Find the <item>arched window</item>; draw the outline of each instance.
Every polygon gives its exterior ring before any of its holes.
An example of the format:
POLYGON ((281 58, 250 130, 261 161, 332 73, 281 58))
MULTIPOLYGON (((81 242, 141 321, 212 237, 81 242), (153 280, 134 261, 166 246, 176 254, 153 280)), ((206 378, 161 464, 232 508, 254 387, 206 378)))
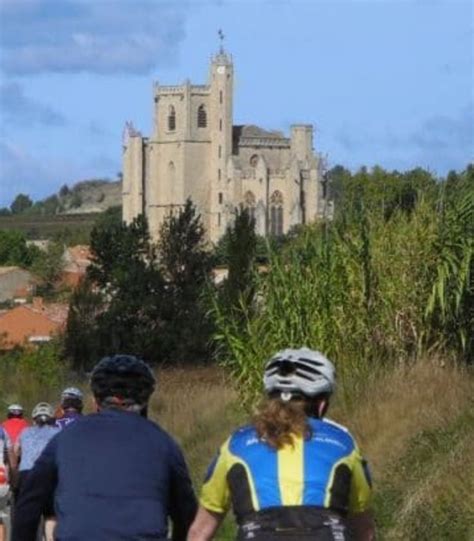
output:
POLYGON ((279 236, 283 235, 283 196, 280 191, 276 190, 272 195, 270 199, 270 234, 273 236, 279 236))
POLYGON ((256 154, 252 155, 249 161, 251 167, 256 167, 258 163, 258 156, 259 155, 256 154))
POLYGON ((197 118, 197 124, 198 128, 206 128, 207 126, 207 113, 204 105, 203 104, 198 107, 197 118))
POLYGON ((244 196, 244 201, 243 206, 248 212, 250 217, 255 221, 256 200, 255 196, 251 191, 247 191, 244 196))
POLYGON ((176 127, 176 114, 174 106, 170 105, 169 107, 168 118, 168 130, 171 131, 175 131, 176 127))

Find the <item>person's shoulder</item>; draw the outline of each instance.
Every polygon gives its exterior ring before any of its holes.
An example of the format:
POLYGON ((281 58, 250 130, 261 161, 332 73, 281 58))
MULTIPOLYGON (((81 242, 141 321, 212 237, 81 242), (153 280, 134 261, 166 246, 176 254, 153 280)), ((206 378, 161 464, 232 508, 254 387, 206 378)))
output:
POLYGON ((241 448, 246 448, 253 445, 261 443, 255 428, 253 425, 249 424, 240 427, 235 430, 230 436, 226 442, 228 447, 231 452, 241 448))
POLYGON ((35 426, 28 426, 22 431, 19 437, 23 439, 35 434, 37 431, 35 426))
POLYGON ((356 449, 357 445, 355 439, 347 427, 328 418, 322 418, 324 419, 313 420, 312 422, 314 431, 321 436, 333 439, 338 441, 350 450, 356 449))

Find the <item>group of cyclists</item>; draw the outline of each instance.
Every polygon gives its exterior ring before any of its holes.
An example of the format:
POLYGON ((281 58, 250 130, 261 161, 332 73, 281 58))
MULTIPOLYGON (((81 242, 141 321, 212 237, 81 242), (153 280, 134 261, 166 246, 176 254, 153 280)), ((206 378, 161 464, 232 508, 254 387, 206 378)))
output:
MULTIPOLYGON (((8 517, 8 512, 20 491, 26 478, 49 441, 60 431, 82 415, 83 405, 83 394, 81 390, 75 387, 67 387, 61 394, 60 403, 56 411, 51 404, 44 402, 37 403, 31 412, 31 423, 25 418, 24 409, 21 405, 16 403, 8 406, 7 411, 7 419, 0 425, 0 493, 1 497, 0 518, 0 541, 6 540, 6 524, 8 517)), ((52 508, 44 512, 46 520, 45 530, 47 539, 53 539, 54 520, 47 518, 55 516, 52 508)))
POLYGON ((97 412, 82 416, 83 396, 77 388, 66 388, 61 397, 61 414, 57 416, 49 404, 40 403, 33 410, 31 427, 24 420, 20 405, 10 405, 2 433, 12 472, 19 472, 15 483, 11 541, 36 541, 40 524, 46 519, 46 539, 61 541, 164 541, 170 537, 175 541, 206 541, 214 538, 227 512, 232 508, 238 527, 238 541, 302 541, 311 539, 325 541, 371 541, 375 539, 375 529, 370 507, 372 487, 369 469, 354 439, 347 429, 327 419, 326 415, 335 386, 334 365, 320 352, 302 348, 281 350, 266 362, 263 372, 264 397, 250 423, 232 433, 219 450, 210 465, 197 501, 183 454, 178 444, 156 423, 147 418, 148 403, 156 385, 155 376, 147 363, 131 355, 115 355, 102 359, 92 371, 90 384, 97 412))

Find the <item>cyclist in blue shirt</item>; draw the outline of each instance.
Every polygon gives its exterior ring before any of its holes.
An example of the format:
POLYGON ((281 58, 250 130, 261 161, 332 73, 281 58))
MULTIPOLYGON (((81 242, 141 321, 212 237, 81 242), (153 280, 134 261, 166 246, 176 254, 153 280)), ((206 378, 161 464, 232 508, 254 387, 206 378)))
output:
POLYGON ((61 429, 62 429, 82 417, 83 403, 83 394, 81 390, 75 387, 68 387, 61 393, 61 407, 62 415, 56 419, 56 426, 61 429))
POLYGON ((147 404, 155 386, 155 379, 147 364, 131 355, 118 355, 102 359, 92 372, 91 387, 99 412, 84 417, 59 433, 49 444, 26 480, 17 505, 14 519, 12 541, 34 541, 41 511, 53 495, 57 526, 54 539, 62 541, 164 540, 168 538, 168 519, 172 524, 172 540, 184 541, 196 511, 197 505, 187 468, 180 448, 164 430, 146 418, 147 404))

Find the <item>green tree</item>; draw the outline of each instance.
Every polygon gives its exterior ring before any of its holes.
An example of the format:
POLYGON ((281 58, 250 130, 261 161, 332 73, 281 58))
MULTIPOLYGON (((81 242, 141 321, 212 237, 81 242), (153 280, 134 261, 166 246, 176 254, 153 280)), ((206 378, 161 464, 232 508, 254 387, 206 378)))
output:
POLYGON ((65 184, 60 188, 59 192, 59 196, 62 198, 65 198, 70 192, 69 186, 66 184, 65 184))
POLYGON ((203 360, 207 360, 210 354, 209 343, 212 329, 204 299, 206 290, 212 279, 213 258, 209 250, 200 216, 189 198, 183 209, 176 215, 170 215, 163 224, 160 231, 160 241, 158 246, 160 257, 160 266, 166 282, 166 297, 163 314, 165 328, 164 337, 166 341, 165 354, 171 360, 186 362, 203 360))
POLYGON ((14 230, 0 230, 0 265, 15 265, 27 268, 31 266, 38 252, 34 247, 28 247, 27 245, 25 236, 22 232, 14 230))
POLYGON ((61 276, 64 266, 63 253, 64 255, 64 244, 57 242, 50 242, 45 250, 39 252, 31 268, 33 272, 40 278, 41 282, 40 291, 46 295, 53 293, 54 288, 61 276))
POLYGON ((68 317, 64 339, 64 352, 66 357, 71 360, 72 367, 79 371, 85 371, 91 368, 101 354, 101 348, 99 326, 99 316, 104 310, 106 305, 102 296, 94 287, 90 280, 82 280, 71 296, 69 308, 68 317))
POLYGON ((20 214, 31 207, 33 203, 29 196, 25 194, 18 194, 15 198, 10 207, 12 214, 20 214))
POLYGON ((102 226, 96 226, 91 233, 91 249, 94 259, 87 272, 87 278, 97 287, 106 308, 97 318, 98 341, 101 353, 124 352, 143 356, 151 362, 156 362, 162 359, 161 353, 163 340, 161 331, 162 323, 161 311, 165 292, 165 284, 157 264, 156 251, 151 241, 146 218, 141 214, 131 224, 119 223, 108 223, 102 226))
POLYGON ((122 206, 120 205, 110 207, 100 214, 95 223, 95 226, 101 228, 106 228, 113 225, 119 225, 122 221, 122 206))
POLYGON ((248 309, 253 302, 254 292, 255 267, 257 251, 257 236, 255 232, 255 221, 249 214, 246 209, 236 212, 236 217, 233 225, 228 228, 225 234, 227 251, 226 258, 226 263, 228 267, 228 276, 221 290, 221 296, 224 307, 228 310, 236 312, 237 317, 242 313, 241 308, 248 309))
POLYGON ((83 200, 79 190, 74 190, 70 202, 70 208, 74 209, 78 208, 83 204, 83 200))

